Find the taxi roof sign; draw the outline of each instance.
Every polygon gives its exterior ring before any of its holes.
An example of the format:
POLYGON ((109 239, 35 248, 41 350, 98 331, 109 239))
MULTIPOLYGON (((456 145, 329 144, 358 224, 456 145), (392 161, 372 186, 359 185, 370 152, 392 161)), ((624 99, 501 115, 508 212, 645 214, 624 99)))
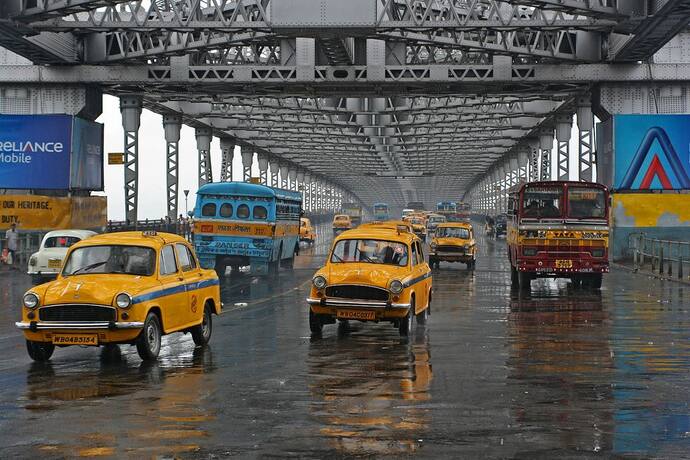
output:
POLYGON ((143 231, 142 232, 142 236, 147 237, 153 237, 158 236, 158 235, 157 231, 153 230, 145 230, 143 231))

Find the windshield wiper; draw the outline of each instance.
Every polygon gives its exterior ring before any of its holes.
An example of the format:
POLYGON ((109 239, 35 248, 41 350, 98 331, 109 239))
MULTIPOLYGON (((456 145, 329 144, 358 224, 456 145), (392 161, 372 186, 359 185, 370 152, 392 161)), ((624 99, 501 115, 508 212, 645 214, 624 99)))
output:
POLYGON ((344 259, 336 254, 334 251, 332 254, 332 257, 336 257, 340 262, 344 262, 344 259))
POLYGON ((109 261, 102 261, 100 262, 99 262, 82 267, 74 271, 74 272, 70 274, 70 276, 75 275, 79 273, 84 271, 93 269, 106 264, 109 261))

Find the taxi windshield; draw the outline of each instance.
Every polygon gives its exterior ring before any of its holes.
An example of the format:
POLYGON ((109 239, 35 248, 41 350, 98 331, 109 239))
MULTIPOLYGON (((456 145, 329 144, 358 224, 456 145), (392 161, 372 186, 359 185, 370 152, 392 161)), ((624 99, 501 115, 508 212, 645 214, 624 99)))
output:
POLYGON ((605 218, 605 195, 603 190, 598 188, 580 187, 571 187, 568 191, 568 215, 572 218, 605 218))
POLYGON ((345 239, 337 242, 331 255, 330 263, 344 263, 353 262, 379 264, 401 266, 406 266, 408 262, 408 253, 407 246, 403 243, 382 240, 364 239, 345 239))
POLYGON ((469 230, 465 228, 455 227, 437 227, 436 237, 449 238, 454 238, 469 239, 470 235, 469 230))
POLYGON ((563 190, 561 186, 543 186, 539 187, 527 187, 523 193, 523 217, 528 218, 555 218, 562 217, 563 190))
POLYGON ((156 257, 154 249, 145 247, 124 245, 104 245, 100 246, 88 246, 75 249, 70 255, 65 264, 62 274, 64 276, 70 276, 89 273, 108 274, 125 274, 145 276, 150 276, 154 273, 156 257))
POLYGON ((417 225, 421 225, 422 223, 421 219, 417 218, 413 218, 409 220, 411 224, 417 225))

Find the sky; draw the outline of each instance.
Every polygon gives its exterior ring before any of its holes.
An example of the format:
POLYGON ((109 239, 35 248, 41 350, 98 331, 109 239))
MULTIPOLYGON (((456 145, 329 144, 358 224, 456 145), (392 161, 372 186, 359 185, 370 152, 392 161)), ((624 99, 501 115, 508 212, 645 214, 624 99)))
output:
MULTIPOLYGON (((139 219, 160 219, 166 215, 166 144, 161 116, 144 109, 141 118, 141 124, 139 132, 139 219)), ((179 213, 185 212, 185 202, 183 190, 190 190, 188 205, 190 210, 194 207, 195 194, 198 187, 197 171, 198 167, 198 155, 194 129, 183 125, 179 146, 179 213)), ((104 152, 124 152, 124 137, 119 106, 119 99, 113 96, 105 95, 103 101, 103 112, 97 121, 104 124, 104 152)), ((104 193, 108 199, 108 220, 124 220, 125 215, 124 200, 124 165, 107 165, 107 154, 105 160, 104 193)), ((212 167, 215 181, 219 179, 221 162, 221 154, 219 138, 214 138, 211 145, 212 167)), ((234 156, 233 169, 233 180, 241 180, 242 165, 238 147, 234 156)), ((258 175, 258 169, 252 174, 258 175)), ((255 160, 253 168, 257 168, 255 160)))
MULTIPOLYGON (((161 116, 144 109, 141 118, 141 124, 139 132, 139 201, 138 219, 160 219, 166 215, 166 145, 161 116)), ((185 198, 182 190, 190 190, 188 201, 189 210, 193 208, 198 184, 198 157, 194 129, 183 125, 179 146, 179 213, 185 212, 185 198)), ((104 124, 104 152, 124 152, 124 134, 119 106, 119 99, 113 96, 104 95, 103 104, 103 112, 97 121, 104 124)), ((125 220, 124 197, 124 165, 107 165, 107 154, 104 179, 105 187, 104 193, 108 199, 108 220, 125 220)), ((577 142, 578 136, 576 123, 574 121, 570 144, 571 153, 570 170, 571 179, 577 179, 577 142)), ((213 138, 211 149, 212 168, 215 180, 219 180, 221 160, 220 142, 218 138, 213 138)), ((233 180, 242 180, 242 163, 238 148, 236 148, 233 164, 233 180)), ((255 157, 252 175, 258 177, 258 165, 255 157)))

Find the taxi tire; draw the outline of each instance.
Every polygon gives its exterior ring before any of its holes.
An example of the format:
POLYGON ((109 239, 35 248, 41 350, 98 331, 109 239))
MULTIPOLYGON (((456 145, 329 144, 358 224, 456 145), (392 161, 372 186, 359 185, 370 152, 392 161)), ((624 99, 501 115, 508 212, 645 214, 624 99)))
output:
POLYGON ((55 347, 52 343, 44 342, 38 342, 34 341, 26 340, 26 344, 28 353, 31 359, 37 362, 44 362, 48 361, 51 357, 54 351, 55 347))
POLYGON ((310 330, 312 334, 317 336, 321 334, 323 329, 323 324, 321 320, 317 314, 313 313, 310 308, 309 315, 309 324, 310 330))
POLYGON ((141 359, 145 361, 151 361, 156 360, 160 352, 162 337, 162 330, 159 318, 155 313, 149 312, 144 323, 144 327, 136 340, 136 345, 138 353, 141 359))
POLYGON ((418 324, 426 324, 429 314, 430 304, 428 307, 423 310, 423 311, 416 315, 416 320, 418 324))
POLYGON ((414 297, 411 302, 411 305, 406 316, 400 319, 398 327, 400 336, 406 337, 410 335, 412 331, 415 306, 414 297))
POLYGON ((213 316, 210 306, 206 305, 204 311, 202 323, 196 326, 192 327, 190 331, 194 342, 196 346, 203 346, 207 345, 210 340, 212 334, 213 322, 212 318, 213 316))

